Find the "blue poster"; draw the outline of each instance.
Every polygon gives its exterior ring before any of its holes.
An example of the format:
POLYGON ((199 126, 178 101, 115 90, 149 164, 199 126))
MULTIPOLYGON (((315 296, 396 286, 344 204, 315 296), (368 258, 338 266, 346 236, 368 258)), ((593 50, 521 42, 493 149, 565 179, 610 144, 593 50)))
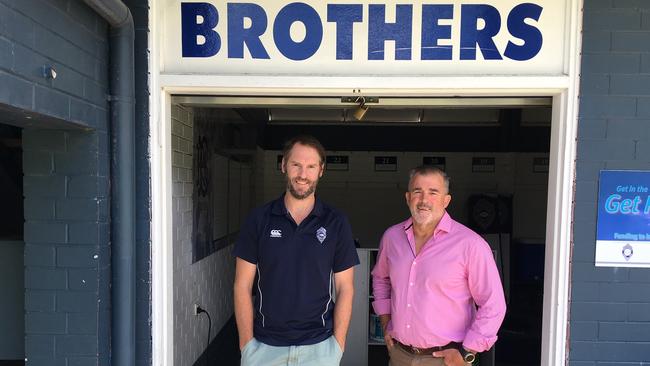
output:
POLYGON ((598 210, 595 265, 601 266, 650 267, 650 171, 601 171, 599 183, 598 210))

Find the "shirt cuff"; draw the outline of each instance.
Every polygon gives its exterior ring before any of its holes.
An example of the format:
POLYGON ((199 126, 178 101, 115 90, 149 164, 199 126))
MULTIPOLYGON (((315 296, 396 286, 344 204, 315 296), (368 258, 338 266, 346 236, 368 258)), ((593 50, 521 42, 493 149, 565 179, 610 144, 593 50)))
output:
POLYGON ((486 337, 470 329, 467 333, 463 342, 463 346, 468 349, 478 352, 483 352, 489 350, 493 346, 497 339, 497 336, 491 337, 486 337))
POLYGON ((380 315, 384 315, 392 313, 390 312, 391 308, 390 299, 382 299, 380 300, 376 300, 372 303, 375 314, 380 315))

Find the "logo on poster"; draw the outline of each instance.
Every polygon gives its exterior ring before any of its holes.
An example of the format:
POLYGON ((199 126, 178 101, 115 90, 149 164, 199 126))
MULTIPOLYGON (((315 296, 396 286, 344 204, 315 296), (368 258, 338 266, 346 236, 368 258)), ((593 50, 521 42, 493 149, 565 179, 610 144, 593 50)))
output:
POLYGON ((626 261, 629 261, 633 254, 633 248, 629 243, 625 245, 622 250, 622 254, 626 261))

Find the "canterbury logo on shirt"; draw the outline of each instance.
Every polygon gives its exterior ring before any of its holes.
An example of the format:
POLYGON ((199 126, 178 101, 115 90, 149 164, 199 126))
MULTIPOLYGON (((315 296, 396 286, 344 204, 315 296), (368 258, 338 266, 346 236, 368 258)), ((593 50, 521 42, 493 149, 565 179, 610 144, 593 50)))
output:
POLYGON ((281 238, 282 236, 281 230, 277 229, 272 229, 270 232, 270 237, 273 238, 281 238))

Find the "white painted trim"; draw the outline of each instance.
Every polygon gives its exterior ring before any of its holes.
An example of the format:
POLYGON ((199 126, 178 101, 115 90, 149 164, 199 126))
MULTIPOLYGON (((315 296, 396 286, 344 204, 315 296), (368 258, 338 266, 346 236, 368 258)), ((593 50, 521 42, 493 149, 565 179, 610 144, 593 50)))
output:
POLYGON ((168 87, 173 93, 192 94, 237 95, 287 95, 286 90, 309 90, 308 96, 343 95, 353 95, 359 93, 367 95, 393 95, 396 89, 401 89, 402 96, 454 96, 460 93, 466 96, 491 95, 507 96, 520 95, 524 90, 527 96, 547 95, 551 92, 559 92, 569 87, 571 79, 567 76, 530 76, 524 77, 512 76, 454 77, 443 76, 401 77, 386 76, 376 77, 357 77, 287 76, 232 75, 202 75, 164 74, 160 76, 160 87, 168 87))
POLYGON ((163 8, 158 1, 151 1, 149 11, 150 32, 149 43, 150 55, 149 59, 150 81, 150 134, 151 170, 151 250, 152 306, 152 366, 173 366, 174 359, 173 286, 172 208, 171 163, 171 128, 170 97, 160 87, 160 54, 162 35, 162 30, 157 19, 162 19, 163 8))
POLYGON ((567 0, 569 22, 565 30, 568 40, 565 54, 565 75, 455 77, 408 77, 386 76, 353 78, 348 77, 253 75, 197 75, 161 74, 161 42, 164 38, 164 29, 158 29, 157 19, 163 19, 160 2, 153 0, 150 9, 150 25, 152 30, 150 59, 151 81, 151 102, 152 240, 152 306, 153 366, 173 366, 173 273, 170 152, 171 123, 170 96, 174 94, 217 95, 294 96, 338 96, 356 94, 403 97, 416 96, 553 96, 553 105, 547 218, 541 366, 557 366, 567 364, 571 239, 573 215, 572 207, 575 167, 581 29, 582 25, 582 0, 567 0))
POLYGON ((569 319, 570 281, 572 237, 573 203, 575 175, 576 144, 579 104, 580 54, 581 49, 582 9, 582 0, 575 0, 568 3, 571 8, 566 12, 571 18, 567 23, 571 25, 566 31, 570 38, 567 52, 566 71, 570 76, 571 81, 569 86, 561 95, 554 97, 552 123, 549 184, 547 218, 544 293, 541 361, 541 365, 568 365, 569 333, 568 335, 569 319))
POLYGON ((570 121, 570 115, 568 109, 568 92, 554 97, 552 116, 551 145, 549 159, 549 172, 546 238, 542 336, 541 365, 564 365, 566 356, 569 280, 570 264, 569 259, 571 235, 573 183, 575 142, 568 139, 575 124, 570 121))
POLYGON ((154 104, 161 106, 160 117, 157 121, 158 128, 151 128, 151 156, 152 216, 152 317, 153 365, 160 366, 173 366, 173 328, 173 250, 172 205, 172 187, 171 160, 171 114, 170 110, 171 100, 169 94, 163 92, 155 93, 161 101, 154 104))
MULTIPOLYGON (((575 91, 570 92, 566 89, 558 94, 552 88, 544 95, 553 97, 553 107, 549 177, 546 240, 543 330, 542 335, 542 366, 557 366, 565 364, 567 338, 569 277, 570 267, 569 257, 571 241, 572 207, 576 128, 577 122, 577 100, 575 91)), ((309 89, 283 90, 276 95, 294 96, 299 95, 311 95, 309 89)), ((528 95, 527 90, 517 89, 503 89, 499 95, 528 95)), ((397 97, 420 95, 412 90, 395 90, 389 95, 397 97)), ((456 95, 461 96, 474 95, 475 90, 467 90, 456 95)), ((177 93, 179 88, 169 88, 165 90, 165 95, 177 93)), ((154 244, 171 248, 171 235, 168 242, 154 244)), ((380 95, 375 89, 368 89, 369 95, 380 95)), ((169 217, 168 228, 172 226, 171 217, 169 217)), ((436 90, 431 90, 427 95, 435 94, 436 90)), ((218 94, 226 94, 222 89, 218 94)), ((171 99, 167 98, 168 107, 171 99)), ((171 279, 166 285, 171 286, 171 279)), ((170 165, 171 157, 166 164, 170 165)), ((331 96, 339 95, 334 92, 331 96)), ((169 176, 167 181, 172 182, 169 176)), ((160 105, 161 110, 166 109, 160 105)), ((169 107, 165 113, 169 113, 169 107)))

